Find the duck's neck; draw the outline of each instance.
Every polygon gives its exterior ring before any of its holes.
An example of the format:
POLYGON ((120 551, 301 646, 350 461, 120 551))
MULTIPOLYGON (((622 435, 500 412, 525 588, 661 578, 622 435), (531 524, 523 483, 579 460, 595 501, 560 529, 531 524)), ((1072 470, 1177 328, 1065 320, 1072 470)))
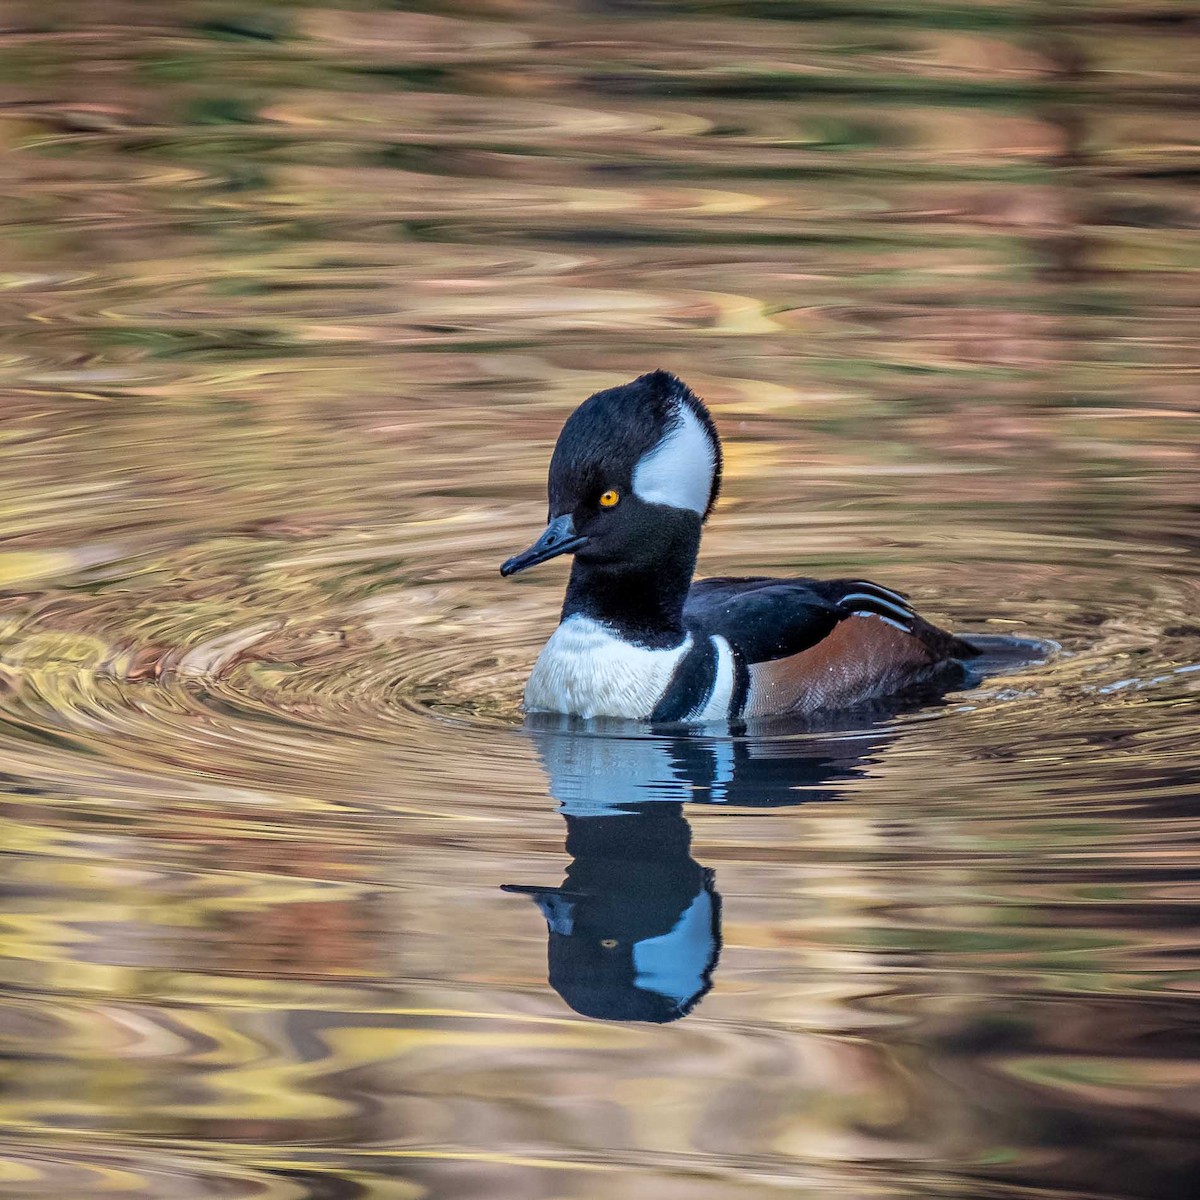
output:
POLYGON ((590 563, 577 558, 574 563, 564 601, 561 619, 581 615, 602 622, 624 639, 655 649, 674 648, 684 639, 683 610, 695 568, 699 538, 693 545, 673 544, 654 564, 637 566, 590 563))

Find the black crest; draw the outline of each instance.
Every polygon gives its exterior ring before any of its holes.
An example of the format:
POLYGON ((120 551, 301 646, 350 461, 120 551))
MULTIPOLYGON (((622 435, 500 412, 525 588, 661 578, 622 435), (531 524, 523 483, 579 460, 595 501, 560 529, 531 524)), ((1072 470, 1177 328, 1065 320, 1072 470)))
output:
POLYGON ((702 401, 675 375, 658 369, 625 384, 593 394, 572 413, 562 429, 551 460, 548 484, 550 516, 572 511, 581 496, 612 485, 630 488, 634 467, 643 456, 652 450, 677 421, 680 404, 687 406, 710 435, 715 456, 713 480, 704 520, 709 515, 718 497, 722 472, 721 445, 714 423, 702 401))

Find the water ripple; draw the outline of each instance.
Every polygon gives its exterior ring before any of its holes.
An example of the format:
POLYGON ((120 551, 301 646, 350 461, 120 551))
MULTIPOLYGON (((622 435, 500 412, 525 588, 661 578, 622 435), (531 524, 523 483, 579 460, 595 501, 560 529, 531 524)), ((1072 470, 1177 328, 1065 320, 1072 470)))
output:
POLYGON ((1195 701, 1200 678, 1200 588, 1196 567, 1195 30, 1181 6, 833 5, 550 5, 283 7, 188 0, 162 13, 98 3, 87 30, 49 15, 0 32, 0 215, 7 253, 0 271, 0 834, 6 862, 0 916, 0 1188, 6 1196, 311 1198, 848 1196, 1180 1200, 1194 1191, 1195 701), (524 727, 518 703, 525 674, 559 609, 561 570, 501 583, 496 566, 542 525, 545 463, 563 417, 582 396, 657 365, 681 372, 710 402, 728 445, 726 491, 706 537, 702 572, 866 575, 903 590, 950 627, 1055 643, 1049 659, 997 672, 928 706, 815 730, 768 724, 735 738, 524 727), (679 953, 674 999, 594 963, 649 940, 679 953))

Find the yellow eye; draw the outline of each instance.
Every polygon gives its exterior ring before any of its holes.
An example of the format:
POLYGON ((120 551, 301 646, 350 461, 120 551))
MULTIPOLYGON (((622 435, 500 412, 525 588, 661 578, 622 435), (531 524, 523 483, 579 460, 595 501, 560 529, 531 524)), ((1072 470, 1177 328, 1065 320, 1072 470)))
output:
POLYGON ((606 508, 614 507, 618 502, 620 498, 619 494, 616 490, 610 489, 603 492, 599 498, 599 505, 606 508))

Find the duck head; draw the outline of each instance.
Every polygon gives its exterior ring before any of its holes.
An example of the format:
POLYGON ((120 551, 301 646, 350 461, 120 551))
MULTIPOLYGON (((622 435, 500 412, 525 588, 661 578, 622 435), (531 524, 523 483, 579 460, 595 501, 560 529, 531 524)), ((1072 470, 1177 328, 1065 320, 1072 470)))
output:
POLYGON ((596 570, 616 572, 647 571, 672 558, 686 560, 689 575, 699 543, 701 527, 717 501, 723 460, 715 424, 700 399, 677 377, 661 369, 589 397, 571 415, 561 431, 550 464, 548 481, 549 523, 533 546, 507 560, 500 569, 504 577, 570 552, 596 570))

